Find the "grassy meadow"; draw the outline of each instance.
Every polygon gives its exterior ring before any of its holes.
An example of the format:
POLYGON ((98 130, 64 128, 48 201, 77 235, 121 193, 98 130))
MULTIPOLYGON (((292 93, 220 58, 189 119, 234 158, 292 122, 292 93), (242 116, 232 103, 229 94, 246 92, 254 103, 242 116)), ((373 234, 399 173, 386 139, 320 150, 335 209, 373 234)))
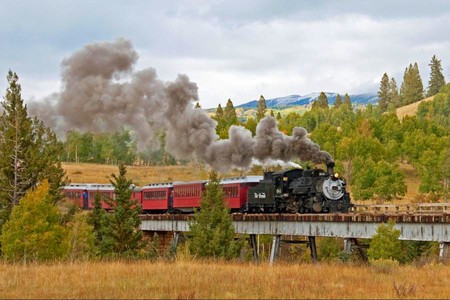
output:
POLYGON ((448 298, 450 294, 450 267, 442 265, 427 265, 422 267, 406 266, 383 268, 365 265, 329 264, 286 264, 278 263, 272 266, 261 264, 190 261, 181 260, 172 262, 149 261, 57 263, 36 265, 32 264, 0 264, 0 298, 39 298, 43 299, 58 298, 136 298, 190 299, 197 298, 215 299, 220 298, 232 299, 269 298, 355 298, 361 299, 388 298, 431 298, 436 299, 448 298))

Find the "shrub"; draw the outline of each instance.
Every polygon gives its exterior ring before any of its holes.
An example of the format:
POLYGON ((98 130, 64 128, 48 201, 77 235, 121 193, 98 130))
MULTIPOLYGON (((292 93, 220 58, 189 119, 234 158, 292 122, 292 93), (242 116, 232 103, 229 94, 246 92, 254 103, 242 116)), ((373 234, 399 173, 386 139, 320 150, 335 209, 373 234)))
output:
POLYGON ((5 224, 3 228, 3 233, 0 239, 3 246, 2 251, 5 259, 11 261, 40 261, 65 258, 68 252, 68 234, 67 229, 60 225, 60 218, 57 208, 52 204, 52 200, 49 193, 50 187, 48 181, 44 181, 34 190, 27 193, 13 209, 10 218, 5 224))
POLYGON ((372 260, 384 259, 395 260, 401 262, 403 259, 401 242, 398 239, 400 235, 400 231, 394 228, 395 222, 390 222, 387 224, 382 224, 377 228, 376 233, 372 238, 370 243, 370 247, 367 252, 368 258, 372 260))

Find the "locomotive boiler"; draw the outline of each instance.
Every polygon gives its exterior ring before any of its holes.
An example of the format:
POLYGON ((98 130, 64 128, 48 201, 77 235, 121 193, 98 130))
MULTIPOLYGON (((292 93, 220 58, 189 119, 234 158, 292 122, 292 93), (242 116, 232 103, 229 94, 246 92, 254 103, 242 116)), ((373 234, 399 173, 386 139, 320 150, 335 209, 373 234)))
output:
POLYGON ((249 189, 248 194, 248 203, 244 211, 251 212, 294 213, 324 213, 347 212, 351 206, 349 194, 346 190, 346 184, 334 170, 334 161, 327 165, 327 171, 320 169, 294 169, 286 171, 264 173, 264 179, 260 181, 258 185, 249 189))

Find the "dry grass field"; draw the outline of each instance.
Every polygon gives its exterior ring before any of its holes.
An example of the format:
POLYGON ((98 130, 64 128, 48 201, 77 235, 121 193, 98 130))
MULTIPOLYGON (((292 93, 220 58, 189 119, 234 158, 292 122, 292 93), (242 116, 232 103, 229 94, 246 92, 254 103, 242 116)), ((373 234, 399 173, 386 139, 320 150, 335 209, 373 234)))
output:
POLYGON ((411 116, 416 115, 417 111, 418 111, 418 107, 420 103, 434 99, 434 96, 430 97, 429 97, 417 102, 401 107, 397 108, 396 111, 397 117, 401 120, 406 116, 411 116))
POLYGON ((450 294, 450 267, 442 265, 427 265, 422 267, 404 266, 382 269, 365 265, 357 266, 342 264, 276 264, 272 266, 261 264, 189 261, 159 262, 141 261, 137 262, 109 262, 61 263, 34 265, 17 265, 0 264, 0 298, 64 299, 115 298, 137 299, 141 298, 186 299, 200 298, 205 299, 295 298, 355 298, 360 299, 391 298, 424 298, 431 299, 448 298, 450 294))

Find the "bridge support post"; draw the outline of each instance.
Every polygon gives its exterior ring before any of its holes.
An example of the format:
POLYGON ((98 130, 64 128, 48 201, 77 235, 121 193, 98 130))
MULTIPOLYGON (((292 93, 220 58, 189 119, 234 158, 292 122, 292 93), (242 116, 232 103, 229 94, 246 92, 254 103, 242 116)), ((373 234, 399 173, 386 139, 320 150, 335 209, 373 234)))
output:
POLYGON ((274 235, 273 238, 272 248, 271 250, 269 263, 272 264, 273 264, 278 253, 279 247, 280 245, 281 235, 274 235))
POLYGON ((350 238, 344 238, 344 252, 349 253, 349 255, 352 251, 352 239, 350 238))
POLYGON ((258 252, 258 248, 256 234, 250 234, 250 240, 251 246, 253 250, 253 259, 256 263, 257 262, 259 261, 258 252))
POLYGON ((315 236, 308 236, 309 244, 311 255, 312 260, 313 262, 317 262, 318 259, 317 254, 317 250, 316 245, 315 236))
POLYGON ((449 247, 450 243, 446 242, 440 242, 439 245, 439 259, 442 260, 449 258, 450 258, 450 251, 449 247))
POLYGON ((180 234, 180 232, 177 232, 177 231, 173 233, 173 237, 171 243, 170 242, 169 252, 171 257, 176 257, 177 252, 177 248, 180 234))

